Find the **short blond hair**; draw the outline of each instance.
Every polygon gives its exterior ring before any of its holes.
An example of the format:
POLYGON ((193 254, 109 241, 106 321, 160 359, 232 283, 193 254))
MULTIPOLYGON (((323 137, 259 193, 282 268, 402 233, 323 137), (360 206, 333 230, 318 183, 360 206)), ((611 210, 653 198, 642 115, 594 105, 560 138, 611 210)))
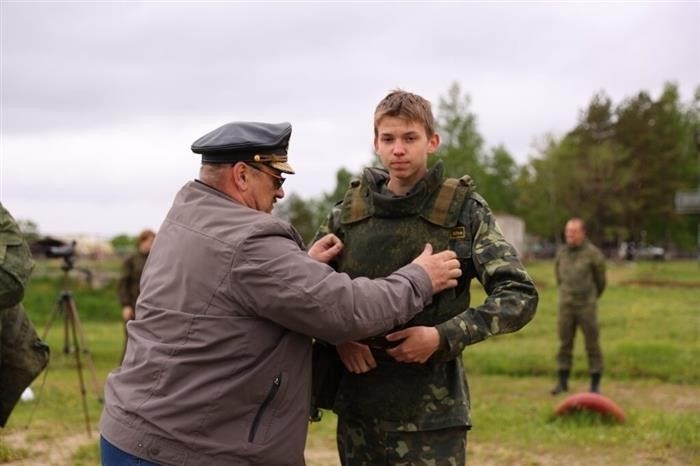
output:
POLYGON ((380 101, 375 110, 374 117, 374 133, 376 138, 378 135, 378 126, 382 119, 387 116, 400 118, 408 121, 421 123, 424 127, 428 138, 432 137, 436 130, 435 120, 432 112, 431 103, 421 96, 400 89, 396 89, 390 93, 380 101))

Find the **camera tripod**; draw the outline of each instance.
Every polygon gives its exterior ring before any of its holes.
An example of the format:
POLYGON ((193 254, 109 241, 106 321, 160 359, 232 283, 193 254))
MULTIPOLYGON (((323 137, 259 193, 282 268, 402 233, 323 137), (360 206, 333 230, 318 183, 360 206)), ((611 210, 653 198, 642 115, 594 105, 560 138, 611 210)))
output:
POLYGON ((46 341, 46 337, 57 315, 62 315, 64 323, 64 334, 63 353, 67 355, 72 351, 75 355, 76 367, 78 374, 81 397, 87 432, 89 436, 91 432, 87 403, 85 383, 83 375, 83 366, 81 358, 81 352, 85 355, 85 359, 90 370, 97 399, 101 403, 102 399, 94 365, 84 334, 75 300, 69 288, 69 271, 73 269, 73 257, 63 256, 64 262, 61 268, 63 272, 63 288, 58 297, 43 334, 42 340, 46 341))

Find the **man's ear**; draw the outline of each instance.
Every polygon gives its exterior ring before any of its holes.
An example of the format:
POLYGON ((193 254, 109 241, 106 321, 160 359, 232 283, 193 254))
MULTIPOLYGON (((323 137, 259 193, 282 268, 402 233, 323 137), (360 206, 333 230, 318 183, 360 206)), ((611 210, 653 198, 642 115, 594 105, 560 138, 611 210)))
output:
POLYGON ((439 134, 436 132, 429 138, 428 145, 428 154, 432 154, 436 152, 441 142, 439 134))
POLYGON ((247 190, 249 185, 248 181, 250 176, 250 174, 248 170, 248 166, 244 163, 237 163, 233 166, 232 173, 232 179, 234 184, 239 190, 243 191, 247 190))

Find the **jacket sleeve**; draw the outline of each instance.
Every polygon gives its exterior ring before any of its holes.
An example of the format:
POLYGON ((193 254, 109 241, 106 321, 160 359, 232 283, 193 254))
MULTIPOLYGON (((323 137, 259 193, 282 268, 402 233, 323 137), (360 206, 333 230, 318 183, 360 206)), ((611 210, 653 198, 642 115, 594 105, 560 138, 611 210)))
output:
POLYGON ((133 303, 131 291, 132 287, 131 283, 133 278, 133 256, 131 256, 125 260, 122 265, 121 275, 118 284, 117 290, 119 301, 122 306, 127 306, 133 303))
POLYGON ((336 272, 328 265, 314 260, 291 238, 283 234, 261 230, 258 234, 253 235, 242 244, 231 277, 232 290, 240 296, 240 300, 249 304, 250 312, 275 322, 291 330, 335 344, 345 341, 359 339, 387 331, 409 320, 432 301, 432 285, 429 277, 419 265, 408 264, 387 277, 373 280, 363 277, 352 279, 346 274, 336 272))
POLYGON ((30 250, 17 223, 7 210, 0 203, 0 310, 12 307, 21 302, 23 298, 26 286, 34 266, 30 250))
POLYGON ((517 331, 525 325, 534 317, 538 301, 538 294, 534 284, 519 259, 514 249, 505 239, 487 205, 479 198, 472 198, 467 202, 465 207, 473 237, 472 250, 472 261, 477 278, 487 293, 487 297, 483 304, 469 308, 447 321, 437 325, 441 340, 440 350, 434 356, 440 360, 447 360, 458 356, 465 346, 479 342, 495 335, 517 331))
POLYGON ((597 296, 600 297, 604 291, 606 287, 606 267, 604 255, 597 249, 594 251, 592 264, 593 270, 593 276, 596 286, 597 292, 597 296))
POLYGON ((562 250, 558 249, 555 255, 554 262, 554 267, 555 279, 557 286, 561 285, 560 265, 562 250))
MULTIPOLYGON (((342 200, 334 206, 328 214, 317 230, 315 236, 309 244, 309 247, 326 235, 332 233, 336 235, 341 241, 344 241, 344 236, 340 224, 340 219, 342 204, 342 200)), ((337 270, 337 263, 333 259, 329 264, 333 269, 337 270)))
POLYGON ((317 230, 315 235, 310 244, 314 243, 327 234, 333 233, 340 237, 340 225, 339 221, 341 212, 342 200, 334 206, 321 224, 317 230))

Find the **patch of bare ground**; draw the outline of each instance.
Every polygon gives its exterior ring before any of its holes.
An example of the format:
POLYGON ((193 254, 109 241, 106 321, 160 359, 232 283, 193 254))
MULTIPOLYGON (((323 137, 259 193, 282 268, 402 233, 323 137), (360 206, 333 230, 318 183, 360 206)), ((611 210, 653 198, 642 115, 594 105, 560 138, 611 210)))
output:
POLYGON ((340 464, 337 452, 335 448, 327 447, 317 447, 312 449, 307 449, 305 452, 306 466, 339 466, 340 464))
POLYGON ((27 451, 26 457, 19 460, 12 461, 2 464, 10 466, 71 466, 73 457, 79 448, 85 445, 98 442, 100 434, 93 432, 89 437, 86 432, 67 435, 61 435, 55 432, 47 433, 39 438, 35 438, 36 434, 25 430, 20 430, 3 435, 3 441, 13 449, 27 451))
POLYGON ((468 463, 481 466, 559 466, 563 465, 572 466, 616 466, 621 464, 655 466, 688 466, 687 461, 671 457, 661 452, 656 454, 642 453, 635 454, 631 457, 621 458, 618 452, 601 450, 594 448, 584 448, 553 453, 538 451, 535 446, 531 451, 515 450, 503 446, 488 444, 480 444, 468 446, 468 463))
MULTIPOLYGON (((481 444, 476 446, 468 445, 468 463, 481 466, 501 466, 505 465, 514 466, 559 466, 563 464, 570 464, 575 466, 578 464, 584 465, 595 464, 597 463, 579 463, 563 462, 564 459, 558 455, 555 457, 551 455, 517 451, 496 445, 481 444)), ((307 466, 340 466, 336 449, 321 450, 317 448, 311 451, 307 450, 305 454, 307 462, 307 466)))
MULTIPOLYGON (((619 452, 602 451, 594 448, 588 448, 556 452, 546 452, 540 451, 535 447, 528 451, 510 448, 506 446, 488 443, 479 443, 473 442, 468 445, 467 463, 471 465, 486 466, 559 466, 563 465, 572 466, 616 466, 621 464, 655 466, 688 466, 687 461, 672 457, 663 452, 653 453, 638 453, 624 460, 619 456, 619 452)), ((335 448, 316 447, 305 452, 307 466, 339 466, 340 464, 335 448)))

